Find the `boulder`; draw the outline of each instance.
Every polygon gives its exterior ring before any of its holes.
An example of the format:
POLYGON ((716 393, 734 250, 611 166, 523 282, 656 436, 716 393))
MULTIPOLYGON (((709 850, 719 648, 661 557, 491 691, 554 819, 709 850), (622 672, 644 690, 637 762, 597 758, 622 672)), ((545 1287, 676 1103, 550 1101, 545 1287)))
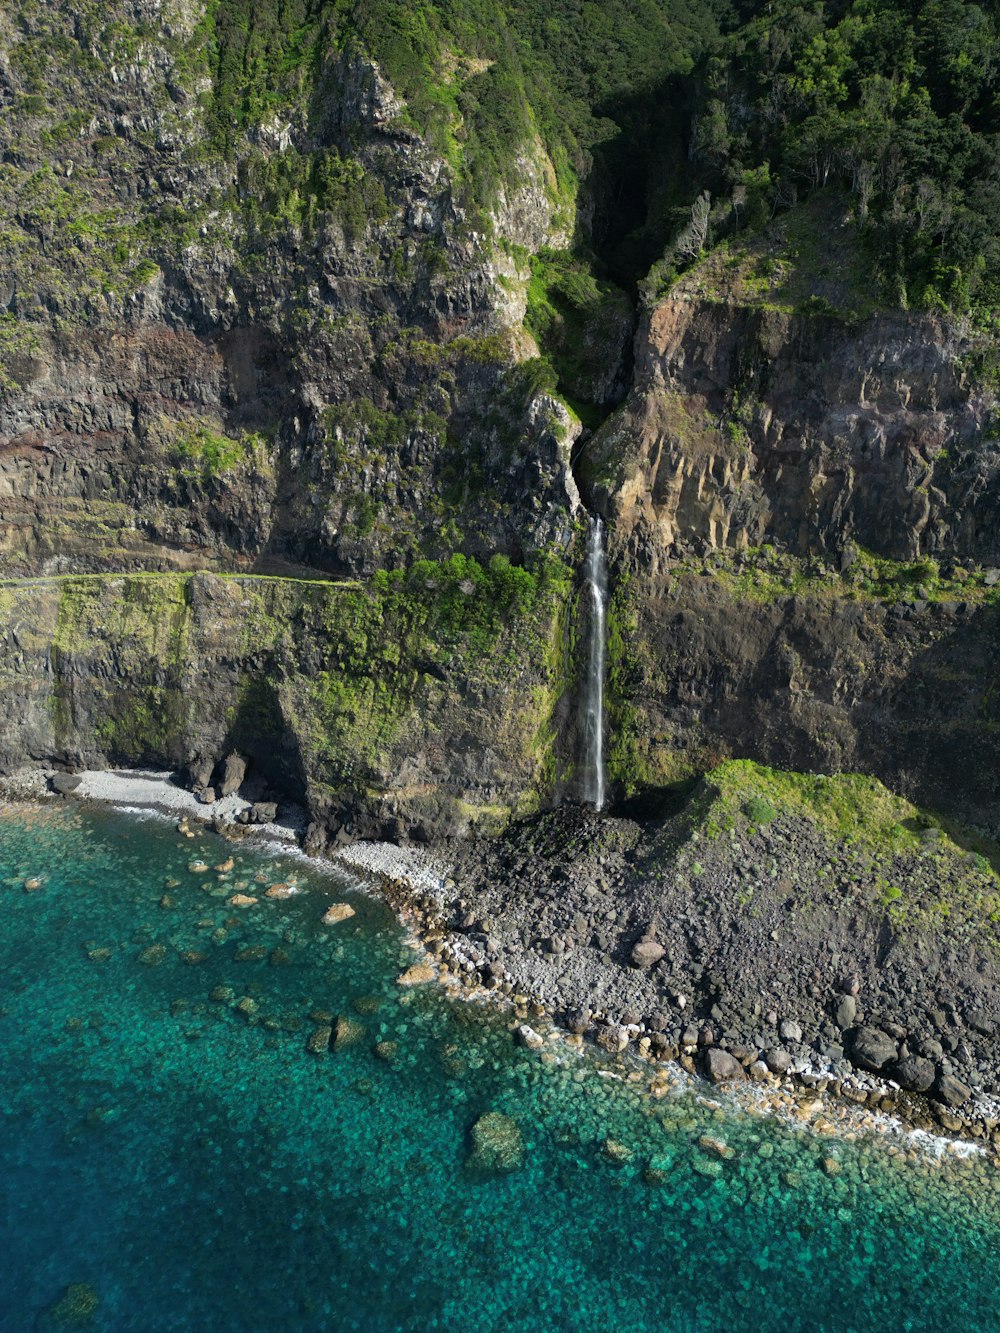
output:
POLYGON ((851 1060, 856 1066, 876 1072, 880 1071, 891 1061, 895 1060, 898 1054, 897 1043, 882 1030, 871 1026, 862 1026, 856 1029, 851 1046, 851 1060))
POLYGON ((963 1105, 971 1095, 971 1089, 952 1074, 940 1073, 938 1077, 934 1089, 934 1096, 948 1107, 957 1107, 963 1105))
POLYGON ((705 1071, 710 1081, 716 1084, 735 1081, 742 1081, 746 1077, 744 1069, 738 1060, 728 1052, 714 1046, 705 1053, 705 1071))
POLYGON ((61 795, 70 795, 78 789, 82 782, 81 776, 72 774, 59 772, 54 774, 50 780, 49 785, 54 792, 61 795))
POLYGON ((763 1058, 767 1069, 773 1074, 781 1076, 788 1073, 792 1064, 792 1057, 785 1049, 776 1048, 766 1052, 763 1058))
POLYGON ((905 1090, 916 1092, 927 1092, 933 1084, 936 1072, 935 1067, 931 1060, 918 1056, 908 1055, 896 1061, 889 1069, 890 1076, 905 1090))
POLYGON ((800 1024, 792 1020, 785 1020, 780 1024, 779 1033, 780 1037, 784 1040, 796 1043, 800 1043, 803 1038, 803 1033, 800 1024))
POLYGON ((266 824, 273 823, 277 816, 277 803, 260 801, 253 804, 250 811, 250 822, 256 824, 266 824))
POLYGON ((335 903, 330 906, 324 914, 322 918, 323 924, 330 925, 338 924, 354 916, 356 911, 347 903, 335 903))
POLYGON ((596 1045, 612 1054, 619 1054, 627 1048, 630 1038, 628 1031, 623 1027, 616 1025, 598 1027, 595 1037, 596 1045))
POLYGON ((405 987, 426 983, 434 980, 436 974, 434 968, 428 964, 417 964, 407 969, 397 977, 397 985, 405 987))
POLYGON ((835 1022, 842 1031, 854 1026, 857 1015, 857 1001, 853 995, 848 994, 842 997, 836 1007, 835 1014, 835 1022))
POLYGON ((524 1146, 520 1128, 514 1119, 499 1112, 492 1111, 486 1113, 475 1122, 470 1131, 471 1147, 466 1163, 467 1169, 482 1173, 500 1173, 512 1171, 522 1167, 524 1158, 524 1146))
POLYGON ((522 1024, 517 1029, 517 1036, 518 1044, 529 1051, 537 1051, 542 1049, 544 1045, 544 1038, 527 1024, 522 1024))
POLYGON ((636 943, 632 950, 630 959, 632 966, 641 969, 647 969, 655 965, 664 957, 666 950, 662 945, 652 938, 646 937, 636 943))
POLYGON ((219 793, 223 797, 236 793, 242 785, 246 775, 247 765, 246 758, 234 752, 228 755, 223 762, 221 780, 219 784, 219 793))

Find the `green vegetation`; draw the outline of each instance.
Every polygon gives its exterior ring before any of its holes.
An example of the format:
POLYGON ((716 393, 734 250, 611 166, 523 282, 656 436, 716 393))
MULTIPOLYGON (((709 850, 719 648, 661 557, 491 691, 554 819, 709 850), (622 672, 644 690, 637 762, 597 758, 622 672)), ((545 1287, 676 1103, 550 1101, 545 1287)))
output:
POLYGON ((935 558, 925 557, 909 562, 891 560, 859 547, 850 548, 848 566, 843 569, 818 557, 796 557, 767 544, 740 551, 719 548, 701 561, 679 561, 675 567, 677 577, 708 574, 730 594, 742 600, 769 603, 789 595, 854 600, 954 602, 1000 605, 1000 586, 987 584, 987 571, 950 564, 946 575, 935 558))
MULTIPOLYGON (((711 227, 700 239, 709 246, 722 230, 757 225, 817 190, 836 185, 849 196, 849 217, 870 257, 872 286, 888 303, 970 312, 992 327, 1000 297, 1000 166, 994 71, 1000 48, 998 16, 990 6, 947 0, 909 4, 894 0, 855 0, 836 4, 778 0, 770 5, 740 5, 738 23, 700 68, 693 143, 695 179, 688 184, 688 201, 706 190, 713 201, 711 227)), ((689 246, 676 255, 681 262, 697 257, 699 246, 689 246)))
POLYGON ((170 421, 167 428, 170 440, 169 451, 170 459, 185 477, 205 481, 254 463, 262 463, 266 457, 267 445, 263 435, 245 431, 237 438, 219 433, 203 420, 170 421))
POLYGON ((552 370, 556 386, 587 426, 598 425, 602 416, 589 411, 607 396, 609 374, 619 362, 632 328, 632 306, 623 292, 613 285, 598 280, 587 265, 568 251, 545 250, 531 258, 531 277, 527 294, 526 327, 534 336, 552 370))

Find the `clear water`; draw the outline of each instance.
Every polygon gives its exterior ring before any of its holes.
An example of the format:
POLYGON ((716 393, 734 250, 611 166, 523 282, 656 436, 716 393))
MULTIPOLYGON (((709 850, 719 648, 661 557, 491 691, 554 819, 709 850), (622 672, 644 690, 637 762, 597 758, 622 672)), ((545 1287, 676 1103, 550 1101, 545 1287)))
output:
POLYGON ((513 1046, 505 1018, 427 987, 403 992, 394 979, 414 958, 388 910, 301 863, 240 849, 227 879, 188 871, 192 858, 221 863, 230 849, 208 835, 188 842, 164 822, 24 809, 0 820, 0 1098, 0 1330, 70 1327, 66 1288, 86 1283, 82 1326, 110 1330, 435 1329, 735 1330, 1000 1329, 1000 1199, 991 1167, 908 1165, 877 1142, 837 1143, 700 1103, 690 1092, 655 1101, 583 1058, 548 1064, 513 1046), (506 1175, 473 1175, 466 1165, 471 1123, 494 1108, 516 1118, 524 1138, 524 1166, 506 1175), (305 1049, 316 1009, 351 1015, 366 1029, 353 1047, 318 1057, 305 1049), (304 892, 292 899, 234 910, 224 898, 261 871, 267 881, 297 876, 304 892), (697 1139, 707 1131, 727 1141, 737 1155, 713 1169, 697 1139), (258 1002, 253 1022, 209 995, 219 985, 258 1002), (319 924, 326 904, 347 896, 358 914, 335 928, 319 924), (391 1064, 373 1052, 379 1039, 398 1043, 391 1064), (618 1165, 604 1146, 611 1136, 630 1156, 618 1165), (39 892, 24 892, 26 876, 43 878, 39 892), (820 1168, 835 1155, 840 1175, 820 1168))

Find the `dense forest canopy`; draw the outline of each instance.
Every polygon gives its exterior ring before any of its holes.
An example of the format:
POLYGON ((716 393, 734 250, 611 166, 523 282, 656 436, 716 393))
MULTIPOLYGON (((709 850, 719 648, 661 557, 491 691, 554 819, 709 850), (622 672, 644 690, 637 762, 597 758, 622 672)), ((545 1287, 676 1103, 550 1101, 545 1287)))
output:
POLYGON ((692 148, 701 186, 715 195, 729 195, 750 226, 820 187, 838 185, 849 192, 853 213, 871 250, 886 298, 897 303, 975 311, 986 319, 1000 302, 997 271, 1000 254, 1000 113, 997 80, 1000 38, 995 7, 956 0, 860 0, 847 4, 803 4, 793 0, 773 0, 766 5, 744 5, 740 21, 700 65, 692 148))

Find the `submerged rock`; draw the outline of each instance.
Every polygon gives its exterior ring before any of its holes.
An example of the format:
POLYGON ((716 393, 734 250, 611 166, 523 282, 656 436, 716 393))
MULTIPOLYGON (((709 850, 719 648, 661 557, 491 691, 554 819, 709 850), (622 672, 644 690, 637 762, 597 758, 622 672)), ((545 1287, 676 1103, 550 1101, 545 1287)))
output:
POLYGON ((527 1050, 534 1051, 541 1050, 544 1046, 544 1038, 527 1024, 522 1024, 517 1029, 517 1036, 518 1044, 527 1050))
POLYGON ((491 1111, 481 1116, 470 1129, 471 1149, 466 1162, 468 1170, 483 1173, 499 1173, 508 1172, 521 1168, 524 1160, 524 1146, 520 1129, 516 1121, 503 1113, 491 1111))
POLYGON ((75 1283, 67 1287, 62 1297, 50 1310, 52 1321, 61 1325, 73 1325, 91 1322, 99 1307, 100 1301, 95 1289, 90 1283, 75 1283))
POLYGON ((405 987, 426 983, 435 979, 435 969, 427 964, 417 964, 403 971, 397 979, 397 985, 405 987))
POLYGON ((330 906, 324 914, 322 918, 323 924, 330 925, 334 925, 342 922, 354 916, 356 910, 347 903, 337 903, 330 906))
POLYGON ((348 1016, 340 1015, 334 1021, 331 1048, 335 1051, 340 1051, 356 1044, 364 1038, 366 1030, 363 1024, 348 1016))

